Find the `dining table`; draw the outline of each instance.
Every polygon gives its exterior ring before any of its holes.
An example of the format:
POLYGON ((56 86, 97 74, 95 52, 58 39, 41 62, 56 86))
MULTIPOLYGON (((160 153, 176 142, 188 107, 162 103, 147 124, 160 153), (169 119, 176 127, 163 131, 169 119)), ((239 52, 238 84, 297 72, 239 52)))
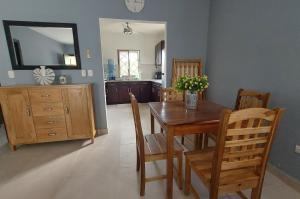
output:
POLYGON ((173 148, 175 136, 182 136, 186 135, 195 134, 212 133, 217 132, 222 111, 227 108, 223 106, 213 102, 209 101, 199 101, 197 109, 191 110, 186 108, 184 102, 152 102, 148 103, 150 108, 151 118, 151 133, 154 134, 154 120, 156 120, 159 124, 166 134, 167 140, 167 162, 166 166, 167 174, 167 180, 166 193, 167 199, 173 199, 173 160, 174 148, 173 148))

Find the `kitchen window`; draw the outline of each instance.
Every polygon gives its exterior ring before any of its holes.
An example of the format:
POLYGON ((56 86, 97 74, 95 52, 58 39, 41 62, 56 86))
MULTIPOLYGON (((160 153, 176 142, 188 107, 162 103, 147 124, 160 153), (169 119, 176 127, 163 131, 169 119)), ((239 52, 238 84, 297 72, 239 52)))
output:
POLYGON ((118 50, 118 55, 119 71, 120 77, 134 77, 138 78, 139 76, 139 59, 140 51, 138 50, 118 50))

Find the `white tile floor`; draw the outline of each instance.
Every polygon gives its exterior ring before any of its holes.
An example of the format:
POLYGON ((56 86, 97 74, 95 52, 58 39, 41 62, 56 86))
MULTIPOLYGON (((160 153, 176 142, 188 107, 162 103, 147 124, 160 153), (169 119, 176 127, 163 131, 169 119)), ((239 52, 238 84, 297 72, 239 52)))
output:
MULTIPOLYGON (((135 170, 135 140, 131 110, 129 105, 108 106, 109 134, 96 138, 95 144, 89 145, 90 141, 72 141, 22 146, 15 152, 10 152, 6 143, 3 128, 0 131, 0 198, 3 199, 107 199, 135 199, 139 198, 139 177, 135 170)), ((263 199, 300 199, 300 194, 285 184, 276 177, 267 172, 263 192, 263 199)), ((159 181, 146 184, 146 196, 143 198, 160 199, 165 199, 165 181, 159 181)), ((159 162, 156 164, 148 163, 146 172, 149 175, 165 172, 165 162, 159 162)), ((150 115, 147 105, 141 105, 142 122, 146 133, 150 131, 150 115)), ((202 199, 208 198, 208 194, 205 188, 201 184, 198 179, 194 178, 193 182, 201 192, 202 199)), ((191 196, 187 197, 174 185, 174 199, 194 198, 191 196)), ((226 199, 238 198, 236 195, 226 195, 220 198, 226 199)))

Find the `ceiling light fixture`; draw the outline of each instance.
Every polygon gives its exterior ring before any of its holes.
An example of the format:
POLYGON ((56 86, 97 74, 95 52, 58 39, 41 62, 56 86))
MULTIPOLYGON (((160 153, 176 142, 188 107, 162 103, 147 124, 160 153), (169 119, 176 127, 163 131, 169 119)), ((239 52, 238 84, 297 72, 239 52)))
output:
POLYGON ((129 22, 126 22, 126 25, 123 30, 123 34, 126 35, 132 35, 133 33, 133 29, 129 26, 129 22))

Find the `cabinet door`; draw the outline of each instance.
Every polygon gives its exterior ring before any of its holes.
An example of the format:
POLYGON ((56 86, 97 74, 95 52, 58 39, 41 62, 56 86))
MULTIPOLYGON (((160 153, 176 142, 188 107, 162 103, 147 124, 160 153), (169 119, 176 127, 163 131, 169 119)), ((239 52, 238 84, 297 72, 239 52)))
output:
POLYGON ((118 86, 115 84, 107 84, 106 87, 106 101, 108 105, 113 104, 118 104, 119 102, 118 86))
POLYGON ((3 113, 8 133, 9 140, 11 145, 31 143, 35 142, 36 138, 36 135, 33 120, 30 104, 28 93, 27 89, 19 88, 21 89, 17 89, 8 89, 0 93, 1 98, 0 99, 3 113))
POLYGON ((87 87, 77 86, 73 86, 75 87, 65 88, 63 90, 63 97, 65 108, 66 121, 67 125, 68 137, 71 138, 79 138, 92 137, 93 133, 92 126, 92 120, 91 116, 92 112, 92 105, 88 103, 93 99, 88 99, 88 89, 87 87))
POLYGON ((152 101, 155 102, 159 102, 160 100, 160 87, 156 85, 153 85, 152 88, 152 101))
POLYGON ((132 83, 130 86, 129 91, 135 96, 139 103, 141 101, 140 86, 140 84, 138 83, 132 83))
POLYGON ((119 103, 129 103, 130 101, 129 95, 130 89, 128 84, 123 83, 121 84, 120 84, 118 88, 119 94, 119 103))
POLYGON ((151 100, 151 84, 147 83, 144 83, 144 82, 140 84, 140 102, 145 103, 150 102, 151 100))

